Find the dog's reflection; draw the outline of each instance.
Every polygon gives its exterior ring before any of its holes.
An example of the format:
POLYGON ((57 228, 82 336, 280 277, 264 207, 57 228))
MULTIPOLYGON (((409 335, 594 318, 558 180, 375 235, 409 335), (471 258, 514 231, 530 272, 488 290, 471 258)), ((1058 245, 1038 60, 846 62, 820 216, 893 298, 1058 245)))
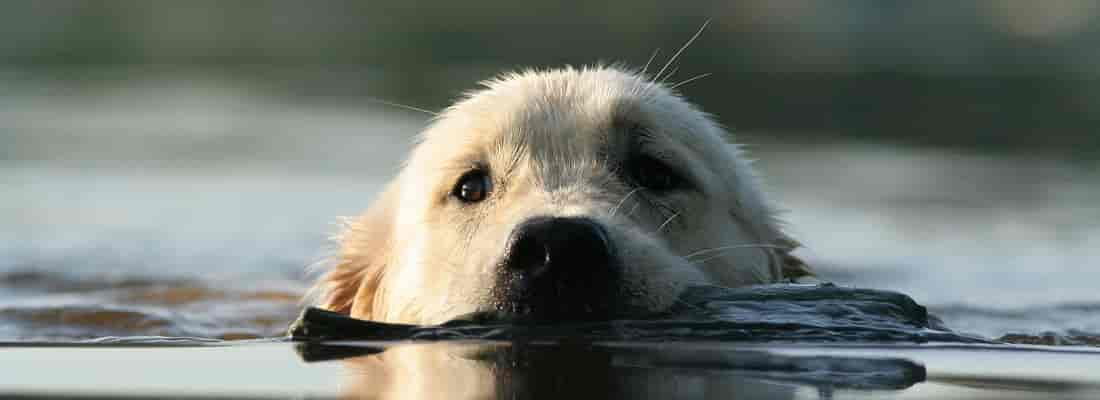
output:
POLYGON ((760 351, 666 350, 662 349, 597 346, 589 345, 481 344, 431 343, 377 348, 306 345, 302 354, 308 360, 342 358, 346 373, 340 392, 345 399, 503 399, 548 398, 654 399, 673 398, 708 399, 792 399, 800 387, 813 393, 830 388, 854 387, 884 389, 902 389, 924 379, 924 367, 905 360, 873 360, 783 356, 760 351))

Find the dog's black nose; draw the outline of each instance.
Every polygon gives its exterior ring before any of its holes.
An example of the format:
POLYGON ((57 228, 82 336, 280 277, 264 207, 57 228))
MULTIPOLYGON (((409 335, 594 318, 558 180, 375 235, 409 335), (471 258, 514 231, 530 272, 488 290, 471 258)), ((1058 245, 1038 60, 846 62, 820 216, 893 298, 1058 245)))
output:
POLYGON ((606 232, 601 225, 587 218, 570 218, 536 217, 521 224, 513 231, 505 267, 511 270, 524 272, 532 276, 555 272, 561 268, 563 273, 573 269, 577 272, 598 269, 609 264, 612 248, 606 232))
POLYGON ((621 268, 616 261, 613 244, 602 225, 588 218, 564 217, 537 217, 524 222, 513 230, 503 265, 501 288, 504 289, 503 303, 510 311, 553 319, 586 319, 603 317, 611 307, 619 286, 621 268))

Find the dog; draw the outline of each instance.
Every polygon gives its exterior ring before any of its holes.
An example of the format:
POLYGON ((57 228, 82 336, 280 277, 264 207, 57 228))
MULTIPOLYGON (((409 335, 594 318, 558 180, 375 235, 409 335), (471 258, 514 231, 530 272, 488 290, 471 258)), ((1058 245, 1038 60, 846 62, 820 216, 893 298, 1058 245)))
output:
POLYGON ((490 314, 541 321, 602 320, 661 312, 674 304, 683 289, 691 285, 739 286, 782 282, 812 275, 810 269, 790 252, 798 245, 783 231, 776 207, 766 196, 748 158, 712 118, 682 98, 673 88, 632 69, 604 65, 514 72, 489 80, 437 115, 423 133, 404 166, 364 214, 347 222, 338 238, 340 249, 334 266, 317 280, 318 306, 355 317, 393 323, 438 324, 464 315, 490 314))

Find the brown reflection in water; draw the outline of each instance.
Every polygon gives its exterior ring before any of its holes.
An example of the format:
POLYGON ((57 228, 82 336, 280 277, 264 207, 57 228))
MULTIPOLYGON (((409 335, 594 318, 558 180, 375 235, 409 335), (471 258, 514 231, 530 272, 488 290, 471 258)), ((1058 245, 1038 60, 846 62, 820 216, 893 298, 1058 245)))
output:
POLYGON ((81 307, 49 308, 45 307, 26 310, 0 310, 0 317, 17 320, 28 323, 35 323, 41 325, 59 325, 74 328, 89 328, 146 331, 152 331, 172 325, 171 321, 135 311, 105 309, 96 306, 81 307))
POLYGON ((306 361, 341 358, 346 372, 340 391, 346 399, 436 399, 440 398, 481 399, 552 398, 653 399, 676 398, 709 399, 793 399, 799 386, 827 394, 834 388, 900 390, 925 379, 924 367, 906 360, 894 359, 853 359, 830 357, 792 357, 758 351, 686 350, 675 346, 637 348, 563 344, 543 345, 512 343, 480 344, 429 343, 379 347, 304 345, 298 349, 306 361))
POLYGON ((0 329, 6 328, 7 340, 72 340, 120 336, 166 336, 212 338, 232 340, 279 336, 300 307, 301 293, 288 288, 278 287, 237 288, 221 287, 190 280, 163 278, 154 279, 132 278, 114 279, 103 277, 88 279, 56 273, 28 271, 0 272, 0 293, 18 292, 0 307, 0 329))

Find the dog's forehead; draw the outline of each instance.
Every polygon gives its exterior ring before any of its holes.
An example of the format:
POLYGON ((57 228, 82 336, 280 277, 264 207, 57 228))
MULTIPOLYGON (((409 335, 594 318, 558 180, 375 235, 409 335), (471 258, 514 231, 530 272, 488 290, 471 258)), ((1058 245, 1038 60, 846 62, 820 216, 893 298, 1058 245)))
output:
POLYGON ((615 134, 623 131, 612 129, 619 125, 641 124, 660 130, 666 126, 679 128, 697 125, 692 117, 700 114, 684 101, 662 86, 639 75, 614 68, 599 67, 584 69, 565 68, 546 71, 532 71, 509 74, 483 83, 484 89, 472 93, 442 113, 435 127, 427 132, 425 139, 453 143, 457 140, 496 149, 527 147, 534 149, 581 151, 596 149, 594 145, 617 139, 615 134))
POLYGON ((610 154, 625 153, 636 140, 639 130, 629 129, 633 124, 642 125, 656 143, 668 143, 684 149, 694 158, 713 152, 726 143, 721 130, 703 114, 666 88, 639 75, 613 68, 602 67, 585 69, 561 69, 511 74, 483 83, 484 89, 470 94, 443 112, 425 134, 412 163, 438 165, 442 161, 457 170, 484 163, 494 168, 516 166, 523 158, 542 166, 575 167, 579 164, 596 166, 610 154))
POLYGON ((525 145, 534 148, 546 148, 542 145, 570 145, 574 151, 593 148, 592 141, 604 141, 617 121, 637 111, 653 84, 628 73, 612 69, 577 70, 562 69, 550 71, 512 74, 484 83, 485 89, 472 95, 452 108, 449 113, 457 115, 475 125, 467 132, 499 146, 525 145))

